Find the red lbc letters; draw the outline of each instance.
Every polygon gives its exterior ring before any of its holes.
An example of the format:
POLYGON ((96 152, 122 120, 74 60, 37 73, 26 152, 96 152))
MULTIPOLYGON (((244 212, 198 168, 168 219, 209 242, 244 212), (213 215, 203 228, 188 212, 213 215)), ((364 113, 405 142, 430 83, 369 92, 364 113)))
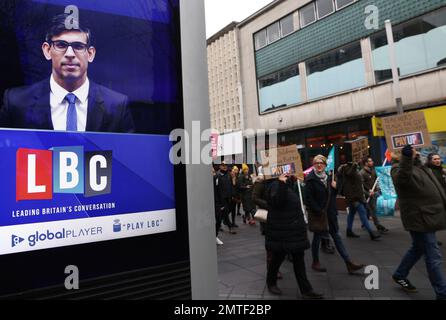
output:
POLYGON ((20 148, 17 152, 16 163, 16 201, 25 200, 52 199, 52 151, 20 148))

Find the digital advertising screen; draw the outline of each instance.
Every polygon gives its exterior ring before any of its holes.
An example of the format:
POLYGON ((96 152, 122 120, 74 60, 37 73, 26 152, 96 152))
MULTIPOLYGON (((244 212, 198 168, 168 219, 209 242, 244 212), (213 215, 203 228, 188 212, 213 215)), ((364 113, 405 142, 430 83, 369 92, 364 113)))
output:
POLYGON ((183 127, 179 0, 130 0, 126 1, 70 0, 3 0, 0 4, 0 105, 0 266, 0 296, 62 284, 65 265, 77 265, 83 280, 188 260, 187 221, 184 166, 171 164, 169 153, 174 142, 168 140, 171 130, 183 127))

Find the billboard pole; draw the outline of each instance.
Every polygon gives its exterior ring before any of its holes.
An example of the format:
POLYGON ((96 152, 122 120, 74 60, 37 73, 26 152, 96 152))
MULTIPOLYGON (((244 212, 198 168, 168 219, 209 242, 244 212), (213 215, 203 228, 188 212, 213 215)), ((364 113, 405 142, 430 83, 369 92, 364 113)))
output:
POLYGON ((396 60, 395 48, 392 28, 391 21, 386 19, 385 24, 387 39, 389 50, 389 59, 391 67, 392 72, 393 86, 393 94, 396 102, 397 112, 399 114, 403 114, 404 112, 401 94, 400 87, 398 70, 396 60))

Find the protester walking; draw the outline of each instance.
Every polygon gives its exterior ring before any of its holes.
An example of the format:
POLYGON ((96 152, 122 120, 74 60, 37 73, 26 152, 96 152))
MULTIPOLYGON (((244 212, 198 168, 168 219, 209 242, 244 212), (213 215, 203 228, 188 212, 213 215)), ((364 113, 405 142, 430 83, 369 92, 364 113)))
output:
POLYGON ((233 166, 233 167, 230 173, 231 183, 232 188, 231 191, 232 191, 231 202, 230 211, 231 219, 230 224, 231 222, 231 227, 236 228, 238 228, 238 225, 236 224, 237 206, 239 206, 241 202, 240 196, 240 192, 238 187, 238 183, 239 169, 237 166, 233 166))
MULTIPOLYGON (((254 183, 252 195, 254 204, 260 209, 269 210, 269 206, 267 200, 267 182, 264 178, 263 173, 259 173, 254 183)), ((267 271, 270 266, 272 259, 272 251, 266 250, 266 261, 267 271)), ((266 229, 266 222, 260 222, 261 235, 265 235, 266 229)), ((277 278, 282 279, 283 277, 280 271, 278 271, 277 278)))
POLYGON ((442 186, 445 192, 446 192, 446 174, 445 170, 442 165, 443 165, 442 160, 439 154, 435 153, 430 153, 427 157, 426 167, 429 168, 442 186))
POLYGON ((254 203, 252 199, 252 193, 253 181, 249 173, 249 168, 246 164, 242 164, 242 173, 238 179, 238 188, 240 191, 243 209, 244 213, 243 220, 244 223, 248 223, 251 225, 255 225, 255 221, 253 218, 255 211, 255 207, 254 203))
POLYGON ((336 200, 337 191, 336 184, 331 175, 326 174, 327 159, 322 155, 316 155, 313 160, 313 170, 307 176, 305 180, 305 201, 310 223, 310 230, 314 232, 312 244, 312 256, 313 258, 312 269, 319 272, 325 272, 328 270, 320 264, 319 255, 319 249, 323 233, 329 233, 333 240, 336 248, 346 264, 348 272, 352 274, 365 266, 362 264, 356 264, 351 260, 339 234, 339 228, 337 215, 336 200), (312 221, 318 221, 318 226, 312 229, 312 221))
POLYGON ((358 238, 359 236, 352 231, 355 214, 358 212, 362 224, 369 234, 371 240, 378 240, 381 236, 371 228, 367 217, 366 201, 364 194, 362 180, 358 170, 358 164, 355 162, 349 162, 340 166, 338 170, 343 182, 343 192, 346 198, 349 210, 347 218, 347 229, 346 233, 347 237, 358 238))
POLYGON ((266 229, 265 244, 266 250, 272 252, 272 258, 270 266, 267 271, 267 286, 270 293, 279 295, 283 293, 277 286, 277 274, 279 269, 287 254, 291 254, 294 272, 303 299, 322 299, 323 295, 314 291, 307 277, 305 268, 304 253, 310 246, 307 234, 307 229, 298 194, 293 191, 287 175, 283 174, 276 180, 271 185, 268 195, 268 202, 269 210, 266 229))
POLYGON ((216 182, 217 190, 219 193, 220 199, 224 206, 224 211, 222 214, 222 221, 228 228, 229 233, 233 234, 237 233, 233 229, 232 225, 229 219, 229 214, 231 209, 232 195, 233 194, 232 187, 231 179, 228 173, 228 168, 225 162, 222 162, 219 167, 219 171, 217 173, 216 178, 216 182))
POLYGON ((387 233, 389 230, 381 224, 377 215, 376 210, 377 200, 381 192, 380 191, 379 183, 377 182, 377 178, 376 171, 374 167, 374 162, 372 158, 366 155, 362 161, 363 168, 360 171, 360 173, 362 180, 365 198, 366 198, 366 208, 372 219, 377 230, 382 233, 387 233))
POLYGON ((221 227, 222 219, 225 210, 224 203, 221 198, 220 191, 218 185, 218 178, 215 170, 213 166, 212 168, 213 181, 214 201, 214 207, 215 217, 216 225, 215 223, 216 231, 216 241, 217 245, 223 245, 223 243, 218 237, 219 232, 221 227))
POLYGON ((421 164, 418 153, 408 144, 402 150, 400 162, 395 159, 391 172, 393 182, 400 201, 401 218, 404 228, 409 232, 412 239, 412 245, 403 258, 393 275, 393 280, 408 292, 417 292, 416 287, 407 279, 410 271, 420 258, 424 256, 426 267, 430 282, 436 294, 437 299, 446 300, 446 279, 443 272, 441 252, 437 243, 436 236, 437 231, 446 229, 446 194, 443 187, 431 170, 421 164))

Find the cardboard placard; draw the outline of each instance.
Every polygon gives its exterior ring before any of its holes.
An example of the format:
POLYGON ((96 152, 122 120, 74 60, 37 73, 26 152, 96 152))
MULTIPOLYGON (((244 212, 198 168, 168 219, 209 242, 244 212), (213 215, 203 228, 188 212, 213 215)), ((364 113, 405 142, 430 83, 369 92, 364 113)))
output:
POLYGON ((345 141, 344 145, 345 145, 346 150, 344 151, 348 154, 348 158, 351 154, 351 158, 348 159, 352 161, 353 162, 355 162, 359 163, 364 157, 369 155, 369 150, 368 146, 369 146, 367 137, 360 137, 357 139, 349 141, 345 141))
POLYGON ((406 145, 408 144, 418 148, 430 146, 432 144, 429 132, 427 126, 424 113, 422 112, 410 112, 394 116, 382 118, 383 128, 385 132, 386 140, 389 149, 393 152, 400 150, 406 145))
POLYGON ((267 179, 275 178, 286 172, 291 175, 296 175, 298 179, 303 181, 304 177, 301 159, 300 155, 297 150, 297 145, 289 145, 291 146, 282 147, 274 149, 266 150, 260 152, 261 158, 263 165, 263 172, 266 180, 267 179))

